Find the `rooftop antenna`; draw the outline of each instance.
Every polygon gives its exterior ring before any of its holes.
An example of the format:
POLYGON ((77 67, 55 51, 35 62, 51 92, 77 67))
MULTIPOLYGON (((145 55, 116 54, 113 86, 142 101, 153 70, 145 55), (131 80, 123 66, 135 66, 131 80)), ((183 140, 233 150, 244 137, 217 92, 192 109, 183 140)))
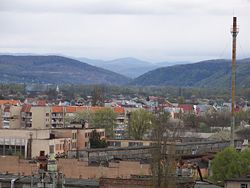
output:
POLYGON ((235 96, 236 78, 236 41, 237 35, 239 31, 239 29, 237 27, 237 17, 234 16, 233 19, 233 25, 231 29, 232 39, 232 76, 232 88, 231 93, 232 91, 231 97, 232 95, 231 112, 231 146, 235 147, 234 146, 234 139, 235 121, 235 96))

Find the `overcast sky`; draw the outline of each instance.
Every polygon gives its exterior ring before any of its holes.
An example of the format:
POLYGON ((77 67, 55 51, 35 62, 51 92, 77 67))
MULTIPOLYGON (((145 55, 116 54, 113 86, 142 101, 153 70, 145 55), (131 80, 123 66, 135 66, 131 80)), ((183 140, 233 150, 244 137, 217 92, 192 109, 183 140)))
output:
POLYGON ((238 58, 250 57, 250 0, 0 0, 0 53, 24 53, 47 54, 58 54, 77 57, 83 57, 99 59, 111 59, 123 57, 133 57, 154 62, 163 61, 195 61, 216 58, 231 58, 231 37, 230 30, 233 15, 237 16, 240 29, 238 37, 238 58))

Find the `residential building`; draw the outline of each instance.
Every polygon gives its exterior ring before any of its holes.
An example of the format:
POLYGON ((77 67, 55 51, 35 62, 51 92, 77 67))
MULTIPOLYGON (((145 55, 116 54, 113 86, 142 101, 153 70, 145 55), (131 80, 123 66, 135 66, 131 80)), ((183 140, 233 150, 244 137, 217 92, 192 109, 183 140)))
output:
POLYGON ((90 139, 92 131, 95 130, 100 135, 100 139, 105 139, 105 129, 90 129, 72 128, 65 128, 63 129, 51 129, 51 133, 56 137, 65 138, 71 138, 71 147, 70 145, 71 150, 82 150, 88 148, 90 145, 90 139))
POLYGON ((21 106, 20 108, 21 102, 18 100, 0 100, 0 128, 18 128, 16 127, 20 126, 20 112, 21 106))
POLYGON ((7 104, 6 105, 2 105, 0 109, 0 118, 1 120, 0 124, 0 128, 20 128, 21 118, 20 119, 21 106, 15 106, 7 104))
POLYGON ((89 142, 90 137, 93 130, 100 134, 100 138, 103 139, 105 138, 105 129, 1 129, 0 134, 0 155, 18 155, 24 158, 33 158, 39 155, 40 151, 44 151, 46 155, 47 154, 54 153, 60 156, 61 155, 66 154, 70 150, 81 150, 85 149, 90 145, 89 142))
POLYGON ((225 179, 224 186, 226 188, 249 188, 250 186, 250 176, 245 176, 247 177, 234 178, 226 180, 225 179))
POLYGON ((24 129, 1 129, 0 134, 0 155, 18 155, 24 158, 31 158, 39 155, 40 150, 44 150, 46 154, 53 151, 51 150, 53 149, 55 153, 56 151, 54 146, 56 142, 60 142, 59 140, 51 139, 50 136, 50 130, 42 130, 34 129, 30 130, 24 129))
MULTIPOLYGON (((24 104, 22 107, 21 112, 21 127, 23 128, 42 129, 47 129, 51 127, 53 127, 53 113, 51 116, 51 108, 48 106, 32 106, 28 104, 24 104)), ((52 109, 53 111, 53 108, 52 109)))
POLYGON ((18 100, 0 100, 0 106, 4 105, 8 105, 19 106, 21 105, 21 102, 18 100))
POLYGON ((61 106, 52 106, 51 109, 51 127, 54 128, 61 128, 65 127, 65 116, 66 110, 65 112, 65 107, 61 106))
POLYGON ((193 113, 194 111, 193 105, 189 104, 181 104, 177 107, 181 108, 182 112, 185 113, 193 113))

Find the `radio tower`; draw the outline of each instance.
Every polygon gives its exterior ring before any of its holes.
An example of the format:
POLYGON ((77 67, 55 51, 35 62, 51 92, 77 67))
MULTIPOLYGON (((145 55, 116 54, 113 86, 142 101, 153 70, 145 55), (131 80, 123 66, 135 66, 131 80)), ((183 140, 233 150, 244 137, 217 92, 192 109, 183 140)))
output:
POLYGON ((239 31, 237 27, 237 17, 233 17, 233 27, 231 28, 232 40, 232 87, 232 95, 231 118, 231 146, 235 147, 234 146, 234 139, 235 121, 235 96, 236 74, 236 41, 237 35, 239 31))

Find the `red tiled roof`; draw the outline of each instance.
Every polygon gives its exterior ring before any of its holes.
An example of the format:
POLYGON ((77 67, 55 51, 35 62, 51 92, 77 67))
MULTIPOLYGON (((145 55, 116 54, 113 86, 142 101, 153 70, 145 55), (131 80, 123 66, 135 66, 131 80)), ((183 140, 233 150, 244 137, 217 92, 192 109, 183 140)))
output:
POLYGON ((30 104, 24 104, 22 107, 21 112, 30 112, 31 106, 30 104))
POLYGON ((76 108, 76 112, 81 112, 87 109, 87 107, 85 106, 79 106, 76 108))
POLYGON ((94 107, 90 107, 90 110, 93 112, 95 112, 99 110, 106 109, 104 107, 98 106, 92 106, 94 107))
POLYGON ((46 104, 46 100, 38 100, 37 103, 38 106, 45 106, 46 104))
POLYGON ((77 107, 75 106, 67 106, 66 108, 66 112, 69 113, 75 113, 77 111, 77 107))
POLYGON ((114 110, 114 112, 120 114, 124 114, 125 113, 125 109, 122 107, 115 107, 114 110))
POLYGON ((183 109, 184 112, 188 112, 193 110, 193 105, 187 104, 182 104, 178 106, 183 109))
POLYGON ((18 100, 0 100, 0 105, 10 104, 11 105, 20 105, 20 101, 18 100))
POLYGON ((63 106, 52 106, 52 113, 63 113, 63 106))
MULTIPOLYGON (((95 112, 99 110, 108 109, 105 107, 98 106, 88 107, 84 106, 81 106, 77 107, 76 111, 79 112, 87 110, 89 110, 93 112, 95 112)), ((125 109, 122 107, 117 107, 113 108, 114 112, 118 113, 120 114, 125 113, 125 109)))
MULTIPOLYGON (((97 106, 92 107, 80 106, 65 106, 67 107, 59 106, 52 106, 52 113, 62 113, 65 108, 65 110, 66 113, 72 113, 81 112, 86 110, 90 110, 92 112, 97 112, 95 111, 106 109, 105 107, 97 106)), ((121 114, 125 113, 125 109, 122 107, 114 107, 116 108, 111 108, 113 109, 115 113, 121 114)))

